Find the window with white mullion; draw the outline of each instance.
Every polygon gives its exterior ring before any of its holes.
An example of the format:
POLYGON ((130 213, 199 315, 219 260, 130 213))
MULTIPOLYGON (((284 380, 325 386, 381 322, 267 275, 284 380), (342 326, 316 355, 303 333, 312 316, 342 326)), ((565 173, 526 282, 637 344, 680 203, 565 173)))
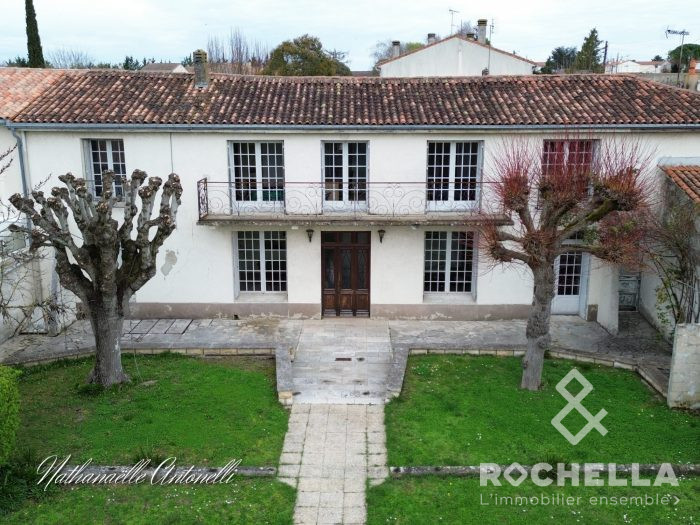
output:
POLYGON ((477 141, 434 142, 428 141, 426 193, 428 208, 436 210, 470 206, 477 202, 478 196, 477 186, 480 174, 481 156, 481 143, 477 141))
POLYGON ((458 231, 425 231, 424 258, 424 292, 429 293, 438 292, 469 293, 473 290, 474 252, 474 233, 458 231))
POLYGON ((85 141, 88 165, 95 196, 101 196, 104 188, 102 177, 104 171, 110 170, 114 172, 113 189, 115 195, 119 200, 123 195, 123 181, 126 175, 125 155, 123 139, 89 139, 85 141))
POLYGON ((230 142, 229 151, 230 177, 233 184, 232 198, 238 202, 276 202, 284 200, 284 167, 283 142, 230 142))
POLYGON ((323 193, 324 205, 331 208, 343 208, 350 204, 354 205, 367 203, 368 165, 368 142, 323 142, 323 193))
POLYGON ((286 232, 281 231, 239 231, 237 235, 238 285, 241 292, 287 292, 286 232))

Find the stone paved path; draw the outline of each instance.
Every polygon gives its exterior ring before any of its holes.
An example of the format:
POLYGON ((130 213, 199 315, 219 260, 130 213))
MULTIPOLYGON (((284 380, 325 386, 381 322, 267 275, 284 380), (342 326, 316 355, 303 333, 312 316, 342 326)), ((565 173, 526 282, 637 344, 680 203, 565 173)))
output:
POLYGON ((292 366, 294 403, 328 403, 373 404, 383 403, 386 397, 386 381, 392 353, 388 322, 365 319, 325 319, 304 321, 292 366))
POLYGON ((386 454, 383 405, 311 404, 293 404, 289 423, 289 429, 284 441, 283 452, 280 459, 279 474, 281 480, 297 488, 297 497, 294 519, 295 524, 364 524, 366 520, 365 488, 367 483, 379 484, 387 477, 386 454))

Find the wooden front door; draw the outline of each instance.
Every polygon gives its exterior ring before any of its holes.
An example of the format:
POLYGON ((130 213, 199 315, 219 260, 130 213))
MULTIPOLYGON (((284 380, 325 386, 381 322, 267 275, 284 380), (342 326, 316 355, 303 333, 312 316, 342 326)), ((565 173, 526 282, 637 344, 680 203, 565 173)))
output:
POLYGON ((346 232, 322 232, 322 307, 324 316, 369 316, 370 258, 370 232, 346 232))

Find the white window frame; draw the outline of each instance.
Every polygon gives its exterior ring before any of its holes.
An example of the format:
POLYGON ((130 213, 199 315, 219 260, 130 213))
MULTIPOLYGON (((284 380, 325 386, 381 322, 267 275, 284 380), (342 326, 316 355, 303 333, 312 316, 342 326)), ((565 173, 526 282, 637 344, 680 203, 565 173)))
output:
POLYGON ((422 286, 424 298, 431 302, 440 302, 447 297, 447 302, 467 298, 476 300, 478 259, 478 232, 474 230, 469 230, 442 228, 427 228, 424 232, 422 238, 423 262, 423 273, 422 286), (451 251, 452 235, 455 233, 472 233, 472 239, 471 289, 468 291, 450 291, 450 277, 451 251), (425 237, 428 232, 442 232, 447 233, 447 238, 445 258, 445 291, 425 291, 425 264, 426 260, 425 237))
POLYGON ((265 211, 279 208, 280 206, 284 206, 286 187, 285 153, 284 148, 284 141, 278 140, 229 140, 227 144, 229 173, 230 193, 229 197, 235 208, 248 204, 253 205, 253 209, 259 211, 265 211), (236 185, 234 158, 234 144, 244 144, 252 144, 254 148, 255 168, 255 190, 256 199, 237 199, 236 194, 237 190, 236 185), (263 190, 263 170, 261 144, 277 144, 281 145, 282 163, 282 190, 263 190), (276 192, 281 192, 281 198, 265 200, 263 196, 265 191, 276 192))
POLYGON ((431 140, 426 142, 426 171, 425 179, 426 201, 426 209, 429 211, 459 211, 475 209, 479 207, 481 196, 481 186, 483 166, 483 159, 484 141, 480 140, 431 140), (457 148, 457 143, 473 143, 477 144, 477 169, 475 195, 474 200, 455 200, 454 196, 455 190, 455 180, 457 148), (435 200, 429 199, 429 174, 430 144, 450 144, 450 153, 448 173, 448 198, 445 200, 435 200))
POLYGON ((323 209, 333 211, 364 210, 368 210, 369 194, 370 188, 369 184, 370 176, 370 143, 366 140, 327 140, 321 142, 321 196, 323 209), (326 144, 342 144, 342 200, 326 200, 325 155, 325 148, 326 144), (366 162, 364 166, 366 171, 365 184, 365 200, 350 200, 349 175, 349 143, 363 143, 366 147, 366 162))
MULTIPOLYGON (((120 180, 114 179, 113 184, 114 195, 119 201, 123 200, 123 185, 128 173, 126 165, 126 149, 124 139, 119 137, 105 138, 82 138, 83 144, 85 177, 94 196, 98 198, 102 195, 97 195, 97 186, 95 180, 95 174, 93 168, 93 158, 92 141, 106 141, 107 164, 108 169, 114 171, 114 165, 112 141, 120 141, 122 145, 122 151, 124 155, 124 174, 118 174, 125 180, 120 180), (121 196, 117 191, 118 185, 121 189, 121 196)), ((100 184, 101 189, 104 184, 100 184)))
POLYGON ((237 299, 240 294, 251 295, 265 294, 274 297, 286 297, 288 288, 288 275, 287 240, 286 230, 261 230, 257 231, 247 230, 234 231, 233 238, 234 264, 234 295, 237 299), (260 278, 260 290, 241 290, 242 283, 240 273, 241 258, 239 251, 239 234, 246 234, 254 234, 258 242, 258 246, 257 251, 258 255, 260 278), (271 282, 283 283, 284 290, 268 290, 267 271, 267 263, 265 245, 265 233, 272 233, 283 234, 285 242, 284 249, 284 258, 282 259, 285 263, 285 279, 271 282))

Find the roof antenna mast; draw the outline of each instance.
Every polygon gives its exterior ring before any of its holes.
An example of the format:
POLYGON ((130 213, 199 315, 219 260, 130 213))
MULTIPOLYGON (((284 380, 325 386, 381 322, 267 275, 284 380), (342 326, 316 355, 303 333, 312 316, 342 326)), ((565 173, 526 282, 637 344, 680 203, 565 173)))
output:
POLYGON ((454 15, 460 12, 451 8, 449 8, 450 16, 451 16, 450 31, 450 35, 454 35, 455 34, 454 27, 455 29, 454 19, 454 15))
POLYGON ((680 35, 681 37, 680 53, 678 65, 677 80, 677 86, 680 87, 680 74, 682 66, 683 51, 684 43, 684 37, 689 35, 690 33, 684 29, 679 31, 677 30, 673 30, 667 27, 665 34, 668 39, 669 34, 674 35, 680 35))

